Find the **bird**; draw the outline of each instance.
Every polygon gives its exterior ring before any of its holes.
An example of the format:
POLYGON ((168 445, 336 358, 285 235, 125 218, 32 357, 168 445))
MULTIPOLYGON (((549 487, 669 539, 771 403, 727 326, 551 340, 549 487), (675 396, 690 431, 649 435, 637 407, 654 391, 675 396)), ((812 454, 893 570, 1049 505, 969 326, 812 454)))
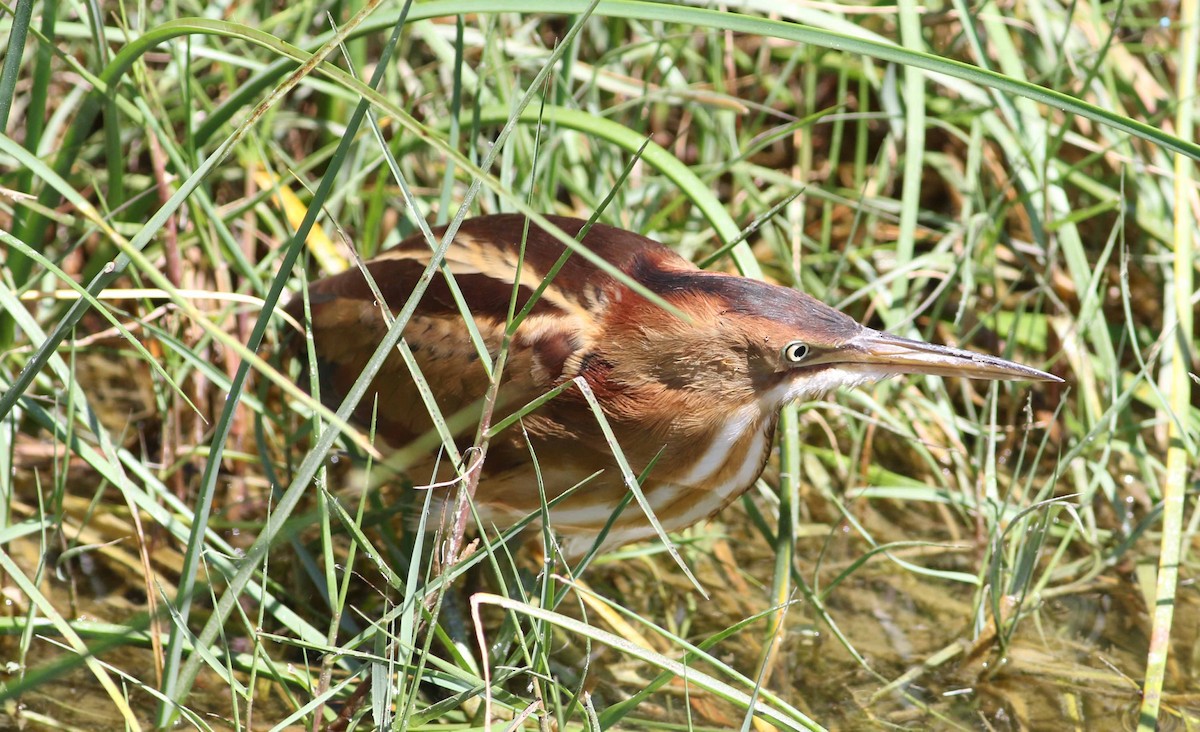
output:
MULTIPOLYGON (((714 516, 753 485, 769 462, 781 407, 791 402, 815 399, 836 388, 860 386, 905 373, 976 379, 1062 382, 1056 375, 998 357, 909 339, 872 328, 796 289, 700 268, 666 246, 634 232, 596 222, 579 243, 610 266, 607 270, 579 253, 570 254, 510 337, 491 424, 555 389, 562 391, 490 439, 473 501, 486 526, 507 527, 540 512, 544 501, 560 500, 549 510, 549 523, 566 557, 590 551, 607 524, 600 550, 654 537, 658 532, 643 507, 629 504, 630 489, 579 382, 589 387, 639 484, 644 500, 664 531, 675 532, 714 516)), ((321 399, 333 408, 341 403, 388 329, 387 309, 394 316, 405 303, 434 254, 428 239, 418 233, 364 263, 376 287, 356 268, 312 282, 308 287, 311 335, 317 373, 303 376, 319 382, 321 399)), ((520 312, 567 250, 560 240, 521 214, 492 214, 463 219, 441 265, 451 273, 491 360, 503 344, 512 300, 520 312)), ((402 334, 442 415, 467 415, 453 436, 461 451, 472 445, 490 379, 445 275, 433 277, 402 334)), ((410 445, 435 428, 402 355, 391 352, 352 416, 394 450, 410 445)), ((405 468, 413 485, 449 476, 443 457, 433 450, 405 468)), ((576 239, 587 223, 576 218, 545 216, 556 228, 576 239)), ((304 298, 295 296, 286 308, 298 322, 305 318, 304 298)), ((432 229, 439 242, 446 230, 432 229)))

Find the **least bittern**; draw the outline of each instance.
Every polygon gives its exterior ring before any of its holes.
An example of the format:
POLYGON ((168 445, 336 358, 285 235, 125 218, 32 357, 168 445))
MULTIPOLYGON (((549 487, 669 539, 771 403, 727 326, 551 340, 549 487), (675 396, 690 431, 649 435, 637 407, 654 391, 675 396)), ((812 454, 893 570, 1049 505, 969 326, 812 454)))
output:
MULTIPOLYGON (((925 374, 993 380, 1062 381, 1051 374, 996 357, 902 338, 867 327, 801 292, 733 275, 703 271, 667 248, 638 234, 599 224, 588 230, 582 244, 684 315, 686 319, 649 300, 581 256, 570 256, 514 333, 499 391, 496 419, 578 376, 589 384, 635 474, 650 468, 640 489, 665 530, 679 530, 712 516, 751 487, 768 462, 780 407, 794 400, 811 399, 837 387, 862 385, 899 374, 925 374)), ((563 537, 566 554, 577 555, 587 549, 629 492, 588 403, 577 389, 568 389, 521 419, 522 429, 510 429, 491 439, 475 499, 482 520, 504 527, 540 510, 539 476, 548 500, 595 475, 551 510, 551 528, 563 537)), ((493 358, 500 347, 518 270, 517 309, 524 305, 565 249, 556 238, 517 215, 494 215, 465 220, 444 259, 493 358)), ((380 304, 361 272, 354 270, 315 282, 310 288, 312 328, 323 400, 336 405, 352 385, 387 329, 380 304)), ((490 383, 446 280, 436 276, 403 333, 443 415, 479 407, 490 383)), ((405 445, 433 428, 409 369, 398 354, 393 354, 377 377, 355 416, 366 423, 377 395, 377 433, 393 446, 405 445)), ((365 264, 386 304, 396 310, 405 302, 432 255, 425 238, 416 235, 365 264)), ((653 536, 655 532, 644 513, 633 505, 615 521, 604 545, 613 546, 653 536)), ((576 237, 585 222, 571 218, 549 217, 565 233, 576 237)), ((428 477, 429 466, 413 466, 409 475, 428 477)), ((304 315, 299 297, 289 307, 295 317, 304 315)))

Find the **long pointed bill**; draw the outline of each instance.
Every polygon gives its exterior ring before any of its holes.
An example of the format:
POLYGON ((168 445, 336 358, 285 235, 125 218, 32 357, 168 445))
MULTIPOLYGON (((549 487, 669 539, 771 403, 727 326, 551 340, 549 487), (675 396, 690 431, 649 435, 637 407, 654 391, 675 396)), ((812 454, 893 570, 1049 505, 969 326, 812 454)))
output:
POLYGON ((1014 362, 988 355, 912 340, 864 327, 860 333, 838 349, 838 360, 848 364, 898 374, 924 374, 990 380, 1015 380, 1057 382, 1062 383, 1062 379, 1049 373, 1014 362))

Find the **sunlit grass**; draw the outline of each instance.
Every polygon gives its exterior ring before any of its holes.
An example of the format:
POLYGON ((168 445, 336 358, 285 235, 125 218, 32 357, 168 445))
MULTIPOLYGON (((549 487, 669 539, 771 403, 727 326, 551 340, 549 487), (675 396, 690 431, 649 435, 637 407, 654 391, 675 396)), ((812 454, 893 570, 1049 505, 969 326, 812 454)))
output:
POLYGON ((95 728, 329 725, 343 712, 357 728, 496 724, 570 728, 1030 727, 1199 722, 1195 700, 1194 483, 1200 416, 1195 400, 1196 159, 1197 5, 973 5, 785 6, 747 2, 735 16, 684 5, 562 2, 555 16, 528 14, 534 3, 446 1, 411 6, 233 4, 216 20, 206 5, 104 7, 97 26, 56 1, 0 6, 7 48, 0 85, 0 532, 2 721, 95 728), (459 216, 503 210, 591 217, 647 234, 710 266, 798 287, 880 328, 1018 359, 1065 377, 1067 386, 985 385, 934 378, 905 379, 786 410, 779 451, 756 488, 712 522, 673 538, 677 559, 657 543, 629 546, 576 567, 538 563, 538 551, 483 526, 483 542, 450 567, 438 560, 447 542, 437 504, 399 486, 369 424, 352 423, 293 385, 294 365, 274 357, 289 326, 271 309, 334 269, 459 216))

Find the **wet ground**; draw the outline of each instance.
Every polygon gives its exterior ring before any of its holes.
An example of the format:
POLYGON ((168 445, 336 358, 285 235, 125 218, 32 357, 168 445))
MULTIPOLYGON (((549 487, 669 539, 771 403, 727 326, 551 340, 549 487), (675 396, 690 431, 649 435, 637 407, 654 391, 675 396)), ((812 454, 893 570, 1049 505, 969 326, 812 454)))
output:
MULTIPOLYGON (((839 640, 810 600, 798 593, 766 673, 768 688, 831 729, 1135 729, 1149 625, 1137 568, 1118 567, 1078 582, 1047 588, 1040 596, 1027 598, 1018 614, 1015 598, 1001 598, 1001 638, 988 614, 975 611, 975 587, 906 571, 884 555, 875 556, 824 597, 824 609, 854 653, 839 640)), ((696 641, 770 607, 767 585, 773 557, 769 547, 736 521, 745 515, 736 507, 728 523, 710 526, 692 565, 713 599, 704 602, 672 564, 661 555, 600 563, 586 577, 594 589, 696 641), (722 527, 732 539, 714 538, 722 527)), ((43 571, 42 589, 62 614, 89 623, 134 623, 148 611, 136 572, 120 543, 73 559, 43 571)), ((87 669, 75 665, 7 702, 0 712, 0 729, 16 728, 18 717, 27 728, 120 729, 123 725, 110 698, 87 669)), ((1196 678, 1200 600, 1192 584, 1184 583, 1179 599, 1163 729, 1192 729, 1200 717, 1200 686, 1196 678)), ((742 725, 737 708, 676 683, 668 685, 623 721, 625 727, 691 722, 699 727, 722 728, 742 725)), ((593 648, 589 689, 598 708, 626 697, 654 678, 654 670, 608 649, 593 648)), ((804 558, 824 555, 818 577, 826 585, 864 552, 864 543, 844 531, 812 526, 815 537, 798 545, 800 570, 811 583, 814 564, 804 558)), ((147 684, 156 684, 154 656, 146 636, 120 641, 93 635, 88 643, 111 646, 99 658, 147 684)), ((723 662, 754 678, 762 669, 764 626, 761 622, 720 643, 713 651, 723 662)), ((305 692, 260 681, 252 713, 253 727, 266 729, 286 716, 305 692)), ((231 727, 229 689, 214 675, 202 677, 190 702, 214 728, 231 727)), ((891 556, 902 561, 949 570, 969 568, 976 558, 971 547, 900 548, 891 556)), ((69 660, 54 629, 42 623, 28 642, 27 666, 42 669, 57 659, 69 660)), ((41 557, 36 535, 10 542, 7 549, 20 566, 31 572, 41 557)), ((10 660, 4 682, 15 683, 21 638, 11 632, 0 636, 0 656, 10 660)), ((566 667, 582 663, 583 645, 561 634, 555 656, 566 667)), ((30 610, 11 582, 3 589, 9 626, 30 610)), ((146 724, 152 719, 154 699, 127 685, 134 711, 146 724)), ((169 548, 158 559, 164 567, 173 562, 169 548)), ((671 656, 670 646, 655 639, 658 649, 671 656)), ((879 519, 867 510, 868 523, 879 519)))

